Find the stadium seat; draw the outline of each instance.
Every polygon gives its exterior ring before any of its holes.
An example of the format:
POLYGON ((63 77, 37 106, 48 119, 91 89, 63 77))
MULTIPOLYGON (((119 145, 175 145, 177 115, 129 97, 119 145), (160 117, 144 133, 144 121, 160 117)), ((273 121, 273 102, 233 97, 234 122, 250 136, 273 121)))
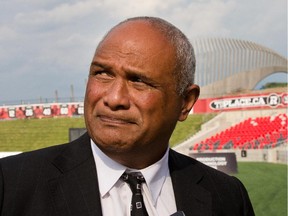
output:
POLYGON ((281 142, 287 140, 287 131, 288 127, 287 122, 288 122, 286 113, 282 114, 278 114, 277 116, 268 116, 253 118, 249 118, 245 120, 210 137, 194 145, 193 150, 203 151, 207 150, 236 149, 256 149, 273 148, 277 146, 281 142))

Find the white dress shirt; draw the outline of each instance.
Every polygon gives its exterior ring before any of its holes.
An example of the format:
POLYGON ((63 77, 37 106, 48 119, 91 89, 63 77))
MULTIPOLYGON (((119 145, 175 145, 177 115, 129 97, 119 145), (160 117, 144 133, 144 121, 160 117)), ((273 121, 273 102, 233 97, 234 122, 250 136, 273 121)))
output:
POLYGON ((168 216, 176 212, 176 205, 173 188, 168 165, 168 159, 169 147, 164 156, 157 162, 146 168, 139 170, 132 170, 124 166, 113 160, 103 153, 91 139, 91 146, 96 165, 101 201, 102 210, 103 216, 129 216, 131 203, 132 193, 127 183, 126 183, 120 179, 121 175, 127 170, 132 171, 140 171, 145 179, 146 183, 142 185, 142 192, 145 205, 149 216, 168 216))

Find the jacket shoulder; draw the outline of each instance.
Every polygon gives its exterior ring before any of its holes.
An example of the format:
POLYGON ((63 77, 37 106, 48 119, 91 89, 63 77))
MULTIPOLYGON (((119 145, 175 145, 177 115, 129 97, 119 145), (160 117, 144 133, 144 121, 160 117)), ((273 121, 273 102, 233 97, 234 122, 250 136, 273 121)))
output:
POLYGON ((190 180, 190 185, 195 184, 202 188, 211 195, 212 201, 212 206, 213 212, 219 212, 220 215, 224 215, 228 212, 232 213, 239 212, 239 215, 254 215, 252 205, 246 189, 240 180, 233 176, 231 176, 204 164, 191 157, 187 156, 171 150, 170 153, 170 159, 169 163, 171 175, 175 178, 186 178, 185 182, 190 180))

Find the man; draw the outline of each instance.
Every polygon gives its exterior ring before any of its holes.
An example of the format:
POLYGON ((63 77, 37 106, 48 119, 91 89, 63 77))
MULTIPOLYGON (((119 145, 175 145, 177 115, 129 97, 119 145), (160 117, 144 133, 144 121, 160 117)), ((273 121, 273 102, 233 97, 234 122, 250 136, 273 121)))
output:
POLYGON ((130 215, 139 207, 144 215, 157 215, 162 216, 175 214, 180 215, 254 215, 248 195, 240 181, 204 165, 191 158, 175 152, 168 147, 168 142, 177 122, 185 120, 199 95, 199 87, 194 84, 195 60, 192 46, 182 32, 169 23, 159 18, 147 17, 136 17, 125 21, 112 28, 99 44, 97 48, 91 64, 84 105, 85 111, 85 120, 88 133, 71 143, 19 155, 1 160, 0 190, 1 216, 24 215, 82 216, 91 215, 130 215), (145 182, 138 183, 137 194, 127 179, 137 172, 137 180, 145 178, 145 182), (141 201, 135 201, 137 195, 141 196, 141 201))

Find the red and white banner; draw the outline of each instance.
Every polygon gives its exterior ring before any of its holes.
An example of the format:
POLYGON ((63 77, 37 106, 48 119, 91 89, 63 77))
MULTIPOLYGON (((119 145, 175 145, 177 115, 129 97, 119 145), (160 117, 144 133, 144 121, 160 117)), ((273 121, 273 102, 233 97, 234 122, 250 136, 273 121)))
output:
POLYGON ((259 94, 228 96, 216 98, 199 99, 196 103, 193 109, 193 113, 199 113, 220 112, 227 111, 255 109, 267 109, 284 108, 288 106, 288 93, 270 93, 268 94, 259 94))
MULTIPOLYGON (((270 93, 268 94, 261 94, 229 96, 224 97, 214 98, 199 99, 193 108, 193 113, 203 113, 218 112, 238 110, 259 109, 263 109, 288 108, 288 93, 270 93)), ((40 104, 23 105, 7 106, 0 106, 0 120, 9 119, 41 118, 50 117, 65 116, 67 117, 80 116, 84 114, 84 107, 83 102, 73 103, 62 103, 40 104)))
POLYGON ((4 106, 0 107, 0 120, 3 119, 15 119, 36 118, 40 118, 62 116, 72 117, 73 116, 80 116, 84 114, 84 108, 83 103, 54 103, 52 104, 38 104, 26 105, 4 106))

